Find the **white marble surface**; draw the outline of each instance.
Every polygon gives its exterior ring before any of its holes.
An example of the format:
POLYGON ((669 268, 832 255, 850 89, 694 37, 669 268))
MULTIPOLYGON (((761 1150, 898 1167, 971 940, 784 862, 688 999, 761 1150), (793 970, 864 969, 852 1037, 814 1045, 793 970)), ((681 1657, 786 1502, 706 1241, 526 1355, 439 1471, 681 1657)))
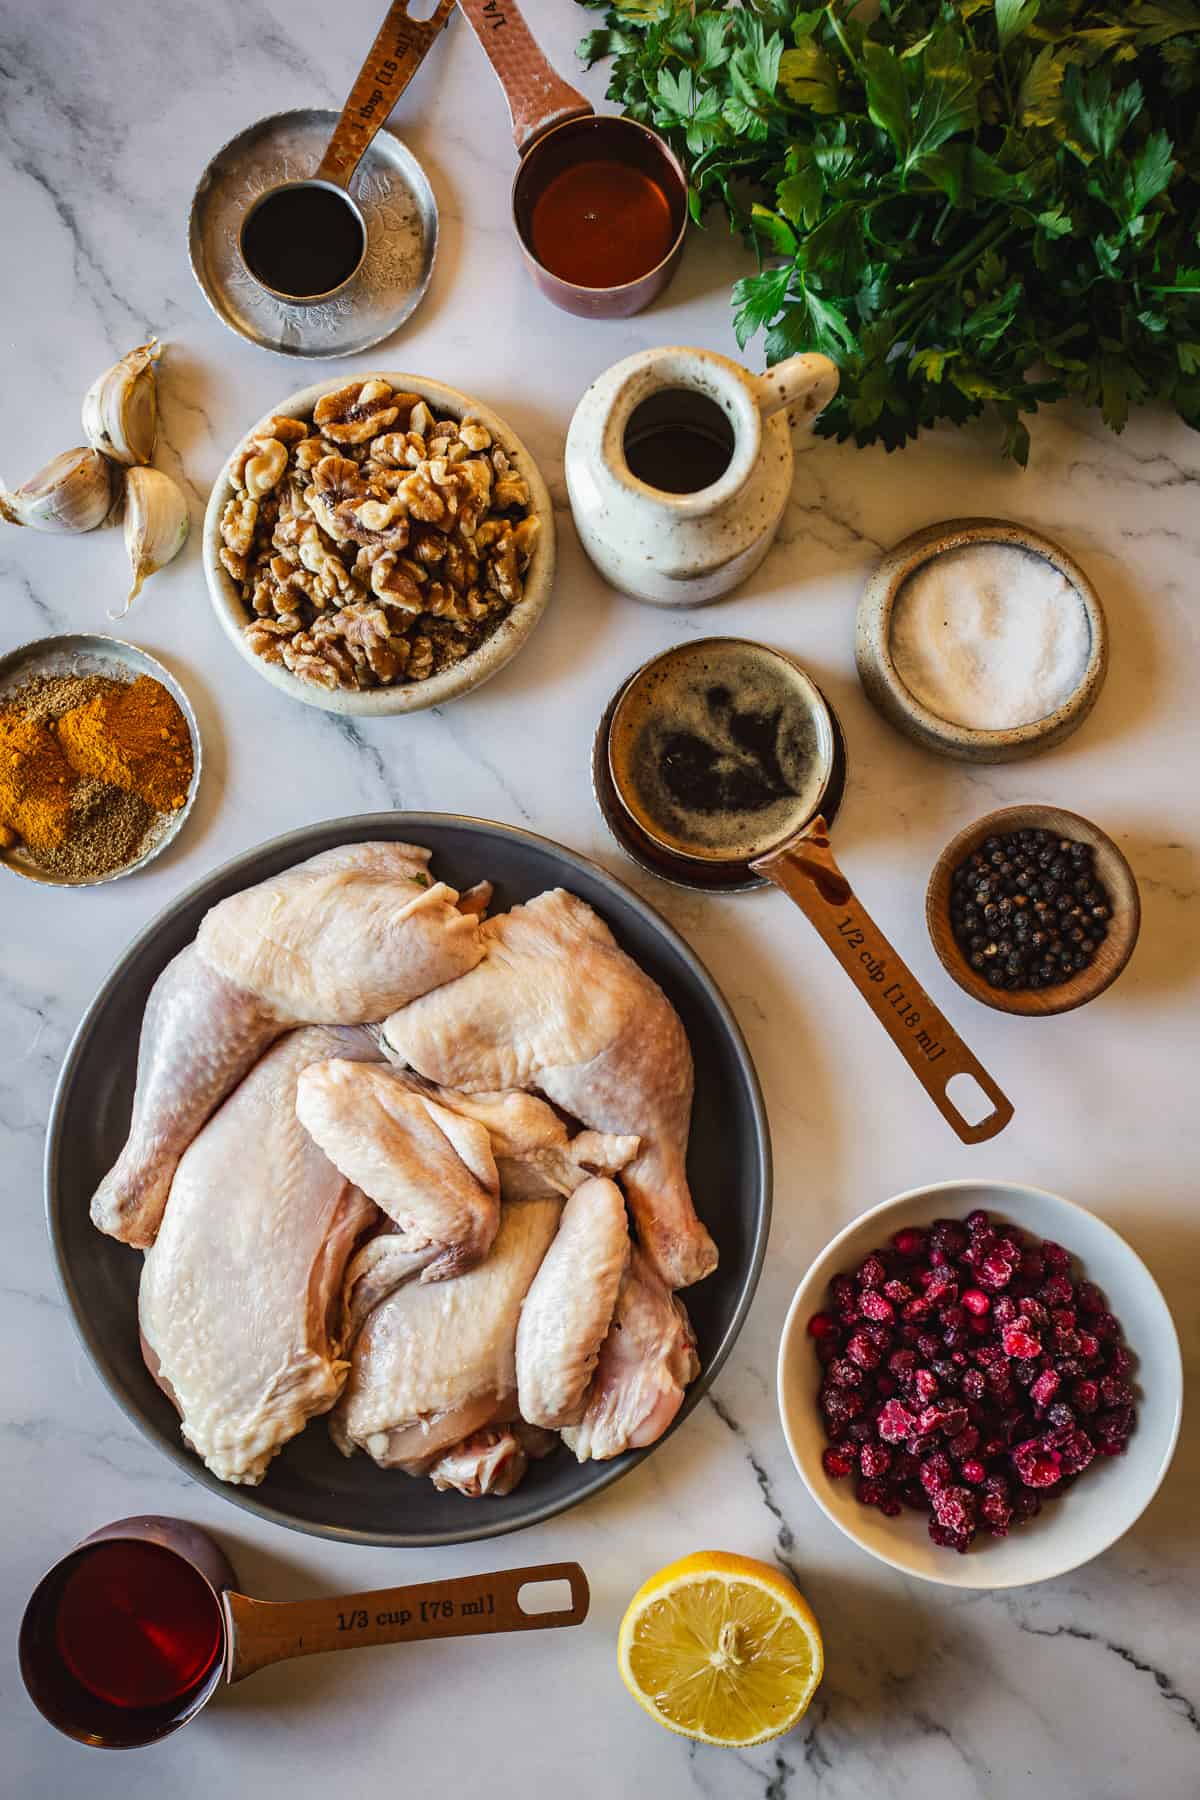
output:
MULTIPOLYGON (((1053 1793, 1057 1800, 1186 1800, 1200 1789, 1200 1584, 1194 1435, 1140 1526, 1102 1559, 1062 1581, 997 1597, 954 1594, 901 1580, 845 1543, 812 1505, 787 1461, 772 1398, 776 1339, 794 1283, 836 1226, 886 1194, 928 1179, 982 1172, 1045 1184, 1096 1209, 1131 1237, 1165 1287, 1193 1363, 1197 1351, 1196 842, 1200 438, 1163 417, 1143 417, 1118 441, 1093 416, 1061 414, 1037 427, 1029 473, 1002 466, 989 433, 940 435, 897 457, 823 444, 802 455, 782 540, 747 592, 702 615, 660 614, 606 591, 583 561, 564 510, 559 588, 532 646, 489 687, 440 713, 355 726, 290 704, 233 657, 208 606, 197 543, 149 587, 123 629, 173 667, 192 693, 206 739, 205 788, 179 844, 143 876, 86 894, 46 893, 5 878, 0 906, 0 1117, 4 1207, 0 1318, 4 1788, 32 1799, 229 1793, 303 1800, 350 1792, 619 1795, 958 1799, 1053 1793), (769 1260, 750 1321, 713 1395, 662 1452, 591 1506, 513 1541, 420 1555, 337 1547, 261 1525, 180 1476, 124 1419, 90 1370, 56 1289, 41 1218, 40 1162, 44 1122, 62 1050, 99 977, 138 929, 187 884, 260 839, 322 817, 388 807, 460 809, 538 828, 624 874, 683 930, 726 989, 758 1059, 774 1130, 778 1185, 769 1260), (838 847, 861 894, 1017 1104, 1016 1122, 990 1147, 958 1148, 810 930, 782 897, 692 899, 629 871, 592 810, 584 754, 601 705, 626 671, 683 632, 752 633, 802 655, 842 712, 853 765, 838 847), (592 1618, 574 1635, 322 1658, 258 1675, 157 1752, 102 1759, 53 1734, 27 1705, 11 1653, 19 1609, 41 1569, 100 1521, 141 1510, 182 1513, 220 1532, 252 1593, 279 1598, 566 1556, 581 1558, 594 1585, 592 1618), (1101 589, 1112 627, 1112 675, 1091 721, 1043 761, 975 771, 919 754, 870 712, 852 670, 853 604, 876 552, 919 524, 960 513, 1005 513, 1045 528, 1081 559, 1101 589), (1146 906, 1142 945, 1121 984, 1091 1009, 1033 1026, 975 1008, 944 979, 925 938, 920 905, 929 864, 954 830, 995 804, 1027 797, 1063 802, 1103 822, 1131 856, 1146 906), (825 1627, 829 1673, 802 1730, 752 1755, 692 1751, 641 1716, 617 1683, 615 1625, 635 1585, 661 1562, 707 1543, 779 1559, 809 1595, 825 1627)), ((192 186, 210 151, 255 115, 303 102, 338 103, 379 16, 379 0, 308 9, 270 0, 126 0, 100 17, 73 0, 9 0, 0 11, 1 469, 13 483, 78 438, 77 403, 96 371, 154 329, 167 341, 163 465, 188 479, 196 515, 229 444, 298 378, 295 366, 231 337, 208 312, 189 274, 183 226, 192 186)), ((563 501, 561 443, 578 392, 609 361, 657 341, 734 349, 726 300, 743 255, 719 230, 693 240, 673 290, 630 323, 590 324, 555 312, 527 286, 507 224, 511 164, 502 101, 472 37, 457 19, 396 115, 439 194, 443 247, 427 302, 393 343, 342 368, 410 367, 476 392, 514 422, 563 501)), ((125 586, 119 533, 63 542, 0 528, 0 648, 46 632, 97 628, 125 586)), ((588 17, 562 0, 529 0, 534 24, 564 70, 588 17)))

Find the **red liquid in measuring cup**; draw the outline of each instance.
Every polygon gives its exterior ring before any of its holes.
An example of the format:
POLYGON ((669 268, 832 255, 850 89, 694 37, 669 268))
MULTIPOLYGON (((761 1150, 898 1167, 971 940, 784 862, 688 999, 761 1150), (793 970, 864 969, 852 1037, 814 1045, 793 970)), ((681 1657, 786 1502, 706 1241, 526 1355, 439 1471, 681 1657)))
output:
POLYGON ((178 1703, 191 1696, 211 1673, 223 1647, 221 1616, 211 1589, 186 1561, 153 1543, 114 1540, 91 1549, 68 1571, 60 1593, 54 1624, 55 1645, 65 1667, 92 1696, 118 1708, 142 1711, 178 1703))
POLYGON ((581 287, 606 288, 635 282, 657 266, 670 250, 677 233, 670 203, 662 187, 643 170, 627 162, 605 157, 570 164, 552 177, 533 205, 529 241, 540 264, 562 280, 581 287))

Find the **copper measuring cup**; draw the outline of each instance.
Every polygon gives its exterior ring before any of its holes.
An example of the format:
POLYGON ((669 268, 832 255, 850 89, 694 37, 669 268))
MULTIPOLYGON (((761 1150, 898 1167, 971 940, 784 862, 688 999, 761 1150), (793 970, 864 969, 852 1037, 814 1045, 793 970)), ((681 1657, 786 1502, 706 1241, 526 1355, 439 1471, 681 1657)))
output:
MULTIPOLYGON (((20 1669, 31 1699, 53 1726, 83 1744, 106 1748, 139 1747, 162 1739, 193 1718, 223 1684, 237 1682, 272 1663, 321 1652, 432 1639, 579 1625, 587 1616, 590 1590, 581 1566, 572 1562, 533 1566, 383 1590, 283 1603, 256 1600, 237 1591, 234 1568, 213 1538, 185 1520, 146 1515, 117 1521, 90 1535, 46 1574, 29 1601, 19 1632, 20 1669), (59 1625, 66 1583, 84 1561, 106 1547, 131 1544, 154 1547, 170 1580, 188 1582, 211 1631, 211 1652, 205 1662, 202 1649, 185 1685, 153 1705, 132 1705, 103 1697, 76 1677, 64 1652, 59 1625), (570 1606, 552 1611, 525 1611, 520 1598, 527 1585, 562 1581, 570 1585, 570 1606)), ((151 1643, 159 1621, 144 1625, 151 1643)))
POLYGON ((1012 1119, 1014 1107, 966 1045, 861 905, 833 856, 829 827, 840 803, 846 770, 844 738, 832 707, 797 662, 768 646, 732 638, 709 638, 678 645, 647 662, 624 682, 605 711, 593 748, 593 785, 602 815, 619 844, 639 864, 674 884, 710 891, 739 892, 774 884, 801 909, 857 988, 937 1108, 965 1144, 978 1144, 996 1136, 1012 1119), (615 739, 670 671, 694 658, 698 669, 729 648, 777 661, 808 715, 813 764, 812 785, 803 789, 812 809, 799 827, 792 826, 783 839, 754 846, 750 854, 691 854, 659 833, 644 809, 633 804, 613 748, 615 739), (990 1103, 990 1111, 972 1123, 946 1090, 957 1075, 969 1075, 990 1103))
POLYGON ((364 154, 447 22, 456 0, 442 0, 428 21, 409 17, 407 0, 394 0, 355 81, 318 168, 312 176, 278 183, 257 196, 242 220, 237 241, 241 260, 252 280, 278 300, 294 305, 317 305, 340 293, 360 270, 367 251, 367 227, 361 209, 349 193, 349 184, 364 154), (359 251, 340 278, 318 291, 296 292, 272 277, 255 240, 273 223, 282 230, 290 228, 280 209, 294 207, 297 197, 307 194, 327 194, 346 214, 343 222, 334 211, 332 219, 358 231, 359 251))
POLYGON ((527 267, 540 292, 565 311, 592 318, 624 318, 640 311, 662 292, 672 277, 681 256, 688 219, 686 174, 661 135, 633 120, 616 116, 597 116, 586 97, 557 74, 542 53, 513 0, 458 0, 459 7, 477 36, 505 93, 520 161, 512 189, 513 220, 527 267), (610 286, 587 286, 559 277, 539 259, 533 248, 532 229, 534 208, 550 183, 568 168, 586 161, 609 161, 633 167, 650 178, 665 198, 670 214, 670 240, 658 261, 635 278, 610 286))

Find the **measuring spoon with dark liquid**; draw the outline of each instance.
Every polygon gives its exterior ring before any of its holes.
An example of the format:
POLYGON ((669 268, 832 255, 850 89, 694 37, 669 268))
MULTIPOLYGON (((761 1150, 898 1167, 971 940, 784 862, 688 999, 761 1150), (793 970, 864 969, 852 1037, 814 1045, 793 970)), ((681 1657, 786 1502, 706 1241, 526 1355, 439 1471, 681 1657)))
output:
POLYGON ((642 310, 666 287, 679 261, 687 224, 687 180, 677 159, 659 134, 631 119, 595 115, 587 98, 559 76, 543 56, 513 0, 457 0, 504 88, 520 161, 512 191, 513 218, 530 275, 547 298, 566 311, 593 318, 622 318, 642 310))
POLYGON ((33 1593, 20 1627, 19 1652, 22 1677, 34 1703, 53 1726, 85 1745, 108 1748, 139 1747, 160 1740, 193 1718, 218 1689, 279 1661, 322 1652, 424 1640, 579 1625, 588 1615, 589 1589, 582 1567, 572 1562, 533 1566, 396 1588, 286 1603, 258 1601, 236 1591, 234 1570, 214 1538, 185 1521, 156 1515, 118 1521, 92 1534, 50 1570, 33 1593), (545 1590, 547 1583, 566 1584, 569 1605, 545 1590))
POLYGON ((593 751, 593 778, 600 811, 623 849, 644 867, 676 884, 710 891, 741 892, 772 882, 800 907, 870 1007, 941 1114, 965 1144, 983 1143, 1004 1129, 1015 1110, 861 905, 831 852, 830 823, 840 803, 845 776, 844 740, 834 714, 817 686, 792 659, 766 646, 737 638, 708 638, 674 647, 643 665, 620 689, 602 719, 593 751), (948 1086, 959 1075, 969 1076, 989 1104, 984 1117, 968 1117, 948 1086))
POLYGON ((258 196, 243 217, 238 238, 241 257, 250 276, 273 297, 292 305, 318 305, 342 291, 358 273, 367 252, 367 230, 362 212, 347 188, 367 148, 435 42, 453 10, 455 0, 442 0, 428 21, 409 17, 407 0, 394 1, 351 90, 323 158, 313 176, 279 183, 258 196))

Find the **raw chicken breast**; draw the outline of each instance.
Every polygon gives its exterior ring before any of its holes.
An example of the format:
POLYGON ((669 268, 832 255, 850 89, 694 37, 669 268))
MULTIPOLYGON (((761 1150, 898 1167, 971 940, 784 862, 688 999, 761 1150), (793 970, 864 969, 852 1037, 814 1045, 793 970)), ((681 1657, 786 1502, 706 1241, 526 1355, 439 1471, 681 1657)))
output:
POLYGON ((624 1199, 613 1181, 594 1177, 578 1188, 565 1203, 559 1229, 525 1297, 517 1330, 516 1357, 518 1400, 522 1417, 533 1425, 552 1429, 578 1421, 603 1342, 608 1332, 630 1251, 624 1199))
POLYGON ((138 1314, 147 1366, 180 1411, 182 1435, 213 1472, 227 1482, 254 1485, 261 1480, 273 1455, 315 1415, 329 1410, 341 1389, 349 1366, 342 1356, 340 1301, 344 1267, 358 1237, 379 1217, 373 1204, 334 1168, 304 1130, 295 1113, 296 1080, 310 1063, 331 1057, 372 1058, 377 1052, 365 1032, 312 1028, 289 1033, 262 1059, 197 1136, 178 1163, 162 1228, 143 1261, 138 1314))
POLYGON ((380 1020, 395 1007, 471 969, 483 954, 478 917, 458 911, 455 891, 429 879, 429 851, 395 842, 339 846, 218 904, 204 917, 196 940, 165 969, 150 995, 143 1021, 130 1135, 118 1160, 93 1197, 91 1215, 98 1229, 141 1248, 153 1243, 178 1159, 209 1116, 275 1038, 292 1025, 326 1023, 351 1025, 380 1020))
POLYGON ((335 1441, 346 1455, 362 1447, 381 1465, 423 1473, 437 1456, 484 1426, 516 1417, 515 1339, 521 1303, 557 1229, 562 1202, 555 1197, 505 1203, 493 1249, 482 1263, 452 1281, 405 1284, 372 1309, 353 1346, 351 1374, 329 1425, 335 1441))
POLYGON ((492 1246, 500 1219, 500 1183, 488 1130, 475 1120, 457 1115, 425 1096, 407 1090, 391 1070, 342 1059, 313 1064, 303 1072, 297 1084, 296 1109, 301 1123, 342 1174, 369 1195, 399 1227, 396 1236, 424 1282, 454 1277, 481 1260, 492 1246))
POLYGON ((639 1136, 640 1151, 623 1172, 624 1186, 645 1253, 668 1286, 683 1287, 701 1279, 717 1265, 717 1250, 693 1208, 684 1167, 693 1089, 692 1059, 681 1022, 661 989, 621 950, 599 917, 578 898, 557 888, 482 924, 485 959, 468 973, 407 1005, 386 1020, 383 1036, 388 1052, 429 1079, 468 1092, 533 1087, 594 1130, 639 1136))
POLYGON ((580 1461, 605 1459, 654 1443, 671 1425, 683 1400, 685 1388, 700 1371, 694 1337, 683 1303, 665 1287, 637 1246, 633 1247, 622 1282, 611 1326, 603 1344, 580 1422, 563 1430, 562 1437, 580 1461))

